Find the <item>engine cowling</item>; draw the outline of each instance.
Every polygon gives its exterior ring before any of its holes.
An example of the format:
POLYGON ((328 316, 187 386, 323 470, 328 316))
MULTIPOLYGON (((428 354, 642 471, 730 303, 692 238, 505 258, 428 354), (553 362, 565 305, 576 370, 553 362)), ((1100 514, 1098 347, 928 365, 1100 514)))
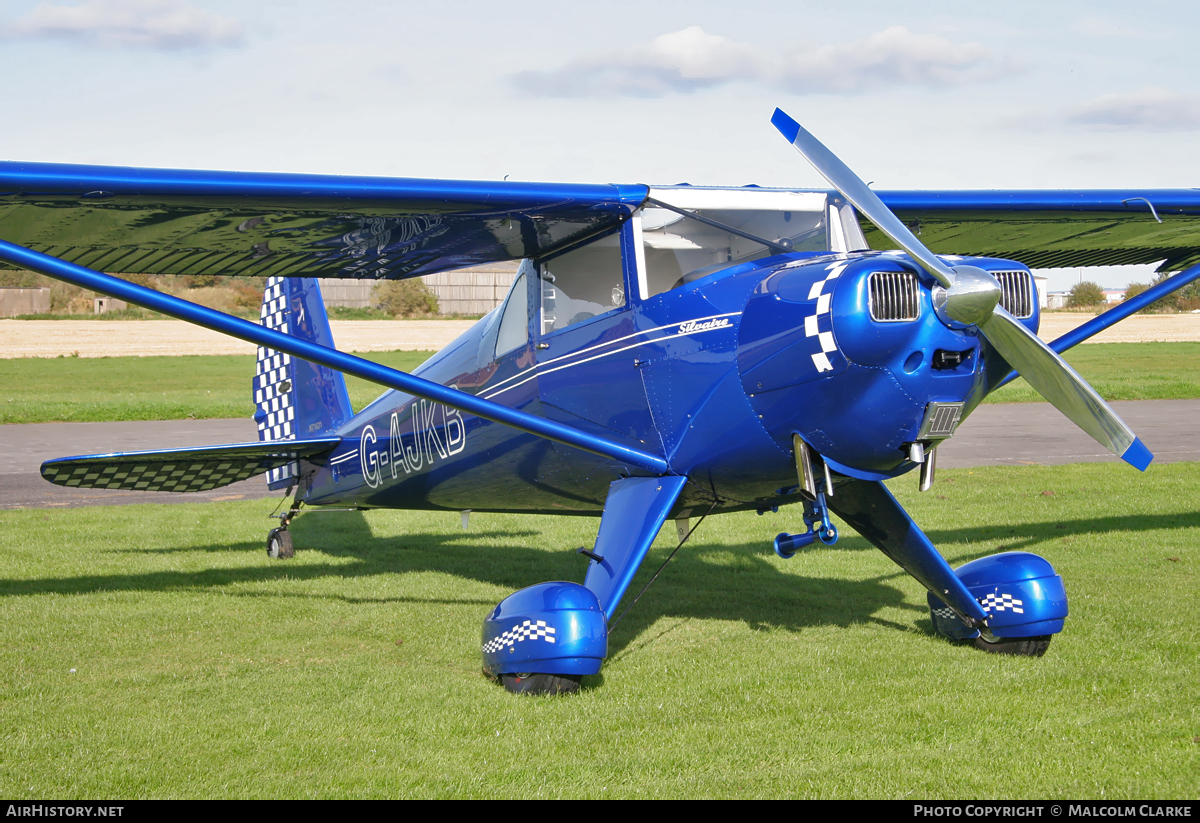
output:
MULTIPOLYGON (((782 448, 790 448, 792 433, 797 433, 839 471, 866 479, 894 476, 914 467, 907 455, 932 410, 963 403, 956 413, 971 410, 987 391, 988 358, 995 362, 991 371, 1008 370, 974 328, 952 328, 935 313, 930 290, 918 275, 919 269, 902 254, 878 253, 868 255, 799 261, 780 265, 763 278, 748 301, 740 324, 738 364, 744 389, 765 428, 782 448)), ((974 259, 970 263, 989 269, 1026 269, 1008 261, 974 259)), ((1034 331, 1037 323, 1036 299, 1019 309, 1034 331)))

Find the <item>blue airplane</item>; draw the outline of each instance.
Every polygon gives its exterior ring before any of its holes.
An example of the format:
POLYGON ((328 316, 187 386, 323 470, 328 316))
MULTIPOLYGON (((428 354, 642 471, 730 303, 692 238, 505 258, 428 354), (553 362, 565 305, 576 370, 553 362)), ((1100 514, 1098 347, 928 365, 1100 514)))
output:
POLYGON ((681 545, 705 516, 797 504, 804 529, 775 538, 779 556, 838 539, 835 514, 925 586, 935 631, 992 652, 1041 656, 1069 613, 1063 583, 1047 559, 1010 551, 951 568, 882 482, 914 470, 922 491, 934 484, 937 450, 987 394, 1019 374, 1077 425, 1136 469, 1145 470, 1153 455, 1058 354, 1200 276, 1200 190, 874 192, 799 124, 777 109, 772 123, 832 185, 833 191, 678 186, 542 184, 336 177, 0 163, 0 260, 258 344, 253 388, 260 442, 188 449, 65 457, 42 465, 45 479, 69 487, 201 491, 266 473, 270 488, 291 492, 292 504, 266 542, 272 558, 293 555, 289 523, 305 507, 432 509, 489 512, 601 516, 583 582, 542 582, 506 597, 484 618, 481 645, 484 671, 515 693, 567 693, 601 668, 615 612, 657 533, 674 519, 681 545), (504 303, 410 375, 337 351, 315 277, 402 278, 497 260, 522 261, 504 303), (1038 340, 1039 299, 1029 267, 1153 262, 1180 273, 1048 346, 1038 340), (249 323, 101 272, 265 275, 261 324, 249 323), (390 390, 362 410, 352 410, 342 374, 372 380, 390 390))

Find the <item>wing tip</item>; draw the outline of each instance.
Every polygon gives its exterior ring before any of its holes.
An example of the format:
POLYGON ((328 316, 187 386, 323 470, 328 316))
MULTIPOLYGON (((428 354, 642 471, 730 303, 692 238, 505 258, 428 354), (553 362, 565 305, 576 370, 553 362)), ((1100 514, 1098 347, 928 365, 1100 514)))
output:
POLYGON ((772 116, 771 121, 772 125, 787 139, 789 143, 794 143, 799 133, 800 127, 799 123, 784 112, 781 108, 776 108, 772 116))
POLYGON ((1132 444, 1120 455, 1122 460, 1141 471, 1145 471, 1154 458, 1154 456, 1139 438, 1135 438, 1132 444))

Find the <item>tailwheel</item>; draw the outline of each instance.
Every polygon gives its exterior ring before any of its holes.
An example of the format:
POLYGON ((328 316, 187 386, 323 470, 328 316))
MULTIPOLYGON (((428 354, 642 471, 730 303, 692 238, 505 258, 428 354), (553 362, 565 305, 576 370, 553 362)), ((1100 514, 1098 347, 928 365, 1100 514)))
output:
POLYGON ((538 673, 509 673, 498 676, 506 691, 517 694, 544 695, 571 694, 579 690, 581 683, 581 678, 567 675, 562 675, 538 673))
POLYGON ((286 528, 280 527, 270 531, 266 543, 266 548, 268 556, 273 559, 291 559, 294 555, 294 549, 292 537, 286 528))
POLYGON ((1043 656, 1047 650, 1053 635, 1010 638, 997 637, 981 633, 974 641, 975 647, 989 653, 1037 657, 1043 656))

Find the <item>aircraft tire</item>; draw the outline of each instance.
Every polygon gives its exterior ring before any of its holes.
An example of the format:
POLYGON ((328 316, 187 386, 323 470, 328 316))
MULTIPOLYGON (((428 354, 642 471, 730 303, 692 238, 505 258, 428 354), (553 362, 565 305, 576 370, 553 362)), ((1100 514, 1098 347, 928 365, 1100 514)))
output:
POLYGON ((580 687, 580 678, 566 675, 560 675, 536 673, 500 674, 499 679, 506 690, 514 694, 547 695, 570 694, 577 692, 580 687))
POLYGON ((273 559, 289 559, 294 557, 294 549, 292 537, 286 528, 278 528, 270 531, 266 543, 267 555, 273 559))
POLYGON ((989 641, 982 634, 974 639, 975 647, 989 653, 1022 656, 1040 657, 1044 655, 1051 641, 1052 635, 1016 638, 994 638, 989 641))

